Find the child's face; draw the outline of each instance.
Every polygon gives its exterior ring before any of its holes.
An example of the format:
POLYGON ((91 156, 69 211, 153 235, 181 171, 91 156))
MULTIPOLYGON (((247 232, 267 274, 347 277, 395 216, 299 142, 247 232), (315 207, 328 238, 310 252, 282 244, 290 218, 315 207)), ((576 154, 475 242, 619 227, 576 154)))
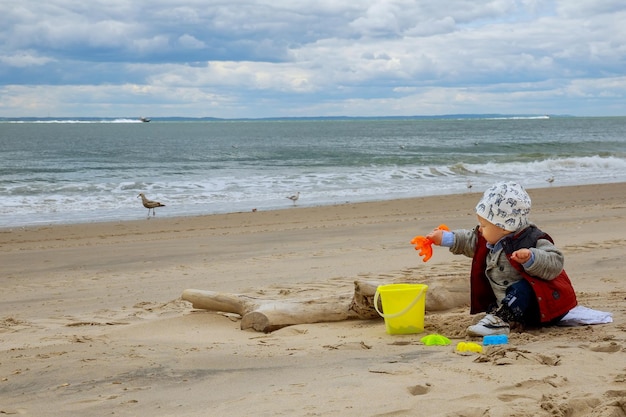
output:
POLYGON ((477 215, 477 217, 479 224, 479 230, 488 243, 493 244, 497 243, 501 238, 511 233, 511 232, 506 230, 491 223, 485 219, 477 215))

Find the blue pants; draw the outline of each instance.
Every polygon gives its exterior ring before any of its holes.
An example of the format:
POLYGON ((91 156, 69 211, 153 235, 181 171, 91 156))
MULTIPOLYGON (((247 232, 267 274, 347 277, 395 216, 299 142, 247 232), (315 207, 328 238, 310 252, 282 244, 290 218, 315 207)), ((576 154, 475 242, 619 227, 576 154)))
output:
POLYGON ((506 321, 514 321, 529 325, 540 325, 540 317, 539 306, 534 292, 529 282, 524 279, 521 279, 508 287, 500 308, 495 314, 499 316, 506 321))

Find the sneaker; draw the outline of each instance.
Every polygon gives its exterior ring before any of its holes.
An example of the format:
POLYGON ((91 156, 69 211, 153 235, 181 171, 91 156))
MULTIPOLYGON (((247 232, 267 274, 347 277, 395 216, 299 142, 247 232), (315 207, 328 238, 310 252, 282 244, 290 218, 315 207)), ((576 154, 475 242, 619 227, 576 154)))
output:
POLYGON ((467 328, 467 334, 470 336, 477 336, 500 335, 505 335, 509 334, 510 330, 509 324, 497 316, 492 314, 488 314, 478 322, 478 323, 467 328))

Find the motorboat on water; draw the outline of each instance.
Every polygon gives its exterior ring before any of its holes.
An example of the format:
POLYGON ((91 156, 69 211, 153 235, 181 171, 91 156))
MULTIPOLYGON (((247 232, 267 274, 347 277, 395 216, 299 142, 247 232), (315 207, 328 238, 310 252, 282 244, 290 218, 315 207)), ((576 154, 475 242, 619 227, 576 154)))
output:
POLYGON ((140 120, 142 122, 146 123, 151 121, 150 118, 145 117, 141 117, 140 120))

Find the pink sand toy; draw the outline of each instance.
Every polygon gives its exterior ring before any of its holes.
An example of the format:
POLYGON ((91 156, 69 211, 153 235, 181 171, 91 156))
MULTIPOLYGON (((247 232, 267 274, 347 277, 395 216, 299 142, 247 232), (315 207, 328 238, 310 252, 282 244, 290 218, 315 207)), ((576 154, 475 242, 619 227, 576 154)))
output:
MULTIPOLYGON (((427 262, 431 258, 433 253, 432 246, 433 242, 429 239, 423 236, 416 236, 411 240, 411 244, 415 245, 415 250, 420 250, 419 255, 423 257, 423 262, 427 262)), ((440 224, 437 229, 440 230, 444 230, 449 231, 450 229, 444 224, 440 224)))

